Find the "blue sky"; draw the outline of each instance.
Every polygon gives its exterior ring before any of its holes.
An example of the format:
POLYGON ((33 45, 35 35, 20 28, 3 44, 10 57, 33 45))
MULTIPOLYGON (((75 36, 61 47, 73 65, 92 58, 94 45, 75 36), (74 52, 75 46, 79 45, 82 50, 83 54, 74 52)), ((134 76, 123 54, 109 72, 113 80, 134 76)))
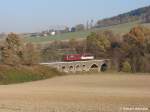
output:
POLYGON ((32 32, 39 31, 43 29, 46 29, 52 26, 61 25, 63 25, 72 26, 76 24, 81 23, 85 24, 87 20, 93 19, 95 21, 103 18, 110 17, 116 15, 141 7, 150 5, 150 0, 0 0, 0 32, 32 32))

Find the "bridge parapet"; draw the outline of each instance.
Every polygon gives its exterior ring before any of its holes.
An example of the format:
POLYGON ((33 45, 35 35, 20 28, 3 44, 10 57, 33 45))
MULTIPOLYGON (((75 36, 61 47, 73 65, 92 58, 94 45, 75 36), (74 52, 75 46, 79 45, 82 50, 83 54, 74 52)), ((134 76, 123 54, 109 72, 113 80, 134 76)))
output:
POLYGON ((48 67, 56 68, 58 71, 63 72, 69 73, 70 72, 74 72, 72 73, 79 72, 83 72, 94 71, 101 72, 99 71, 104 71, 110 68, 110 61, 109 59, 106 59, 102 60, 96 60, 80 61, 65 62, 61 62, 45 63, 40 63, 43 65, 50 66, 48 67))

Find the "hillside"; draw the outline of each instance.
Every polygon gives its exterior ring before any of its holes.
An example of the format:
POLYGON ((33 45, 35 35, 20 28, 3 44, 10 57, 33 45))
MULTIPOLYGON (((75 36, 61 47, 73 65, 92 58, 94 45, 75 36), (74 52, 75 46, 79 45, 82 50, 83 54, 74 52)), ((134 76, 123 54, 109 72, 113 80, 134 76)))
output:
POLYGON ((105 27, 115 25, 122 24, 134 21, 140 21, 145 23, 150 22, 150 6, 146 7, 145 7, 134 10, 131 11, 123 14, 120 14, 120 15, 109 18, 108 18, 101 20, 98 21, 95 27, 105 27))
POLYGON ((102 30, 111 30, 115 33, 125 34, 125 33, 129 32, 132 27, 139 25, 143 25, 147 27, 150 27, 150 6, 146 7, 141 8, 116 16, 109 18, 107 18, 103 20, 99 20, 93 29, 86 31, 88 30, 77 32, 73 32, 65 33, 53 36, 41 37, 28 37, 25 39, 29 42, 44 43, 46 42, 47 43, 53 40, 68 40, 72 38, 80 39, 85 38, 90 34, 90 32, 102 30))
POLYGON ((132 27, 133 29, 133 27, 138 25, 143 25, 150 28, 150 24, 147 23, 143 24, 142 24, 138 21, 133 21, 135 22, 132 22, 121 24, 111 26, 100 28, 95 28, 91 30, 86 31, 74 32, 66 33, 53 36, 43 37, 29 37, 25 38, 28 42, 43 43, 47 43, 54 40, 68 40, 74 38, 79 39, 83 39, 87 37, 90 33, 91 32, 96 31, 107 30, 111 30, 115 33, 125 34, 125 33, 129 32, 132 27))

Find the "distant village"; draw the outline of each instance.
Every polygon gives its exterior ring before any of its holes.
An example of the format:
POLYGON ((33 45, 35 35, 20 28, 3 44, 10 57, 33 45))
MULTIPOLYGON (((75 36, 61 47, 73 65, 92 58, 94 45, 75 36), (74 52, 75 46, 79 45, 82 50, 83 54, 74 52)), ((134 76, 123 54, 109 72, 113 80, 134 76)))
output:
MULTIPOLYGON (((25 33, 19 34, 23 37, 44 37, 53 36, 65 33, 74 32, 83 31, 91 29, 94 27, 94 22, 92 19, 91 21, 87 21, 86 25, 82 24, 79 24, 73 27, 70 27, 70 28, 67 26, 58 26, 55 28, 49 28, 46 30, 41 31, 37 32, 29 33, 25 33)), ((0 38, 3 38, 7 36, 7 33, 3 33, 5 32, 1 33, 0 34, 0 38)))
POLYGON ((65 28, 57 29, 49 29, 41 32, 29 33, 27 34, 29 38, 30 37, 42 37, 53 36, 64 33, 73 32, 73 31, 68 28, 70 27, 63 27, 65 28))
POLYGON ((87 21, 86 25, 82 24, 79 24, 75 26, 70 28, 67 26, 59 26, 56 28, 51 28, 47 30, 40 32, 32 33, 24 34, 26 38, 26 36, 29 37, 42 37, 53 36, 65 33, 74 32, 82 31, 92 29, 94 26, 94 22, 92 19, 91 21, 87 21))

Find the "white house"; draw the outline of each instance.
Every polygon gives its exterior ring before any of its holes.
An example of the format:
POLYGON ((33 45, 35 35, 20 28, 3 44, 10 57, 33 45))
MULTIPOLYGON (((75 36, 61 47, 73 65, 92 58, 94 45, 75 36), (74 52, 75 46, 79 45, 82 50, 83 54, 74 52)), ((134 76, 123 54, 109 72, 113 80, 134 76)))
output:
POLYGON ((53 31, 51 33, 52 36, 56 35, 56 33, 57 32, 53 31))

